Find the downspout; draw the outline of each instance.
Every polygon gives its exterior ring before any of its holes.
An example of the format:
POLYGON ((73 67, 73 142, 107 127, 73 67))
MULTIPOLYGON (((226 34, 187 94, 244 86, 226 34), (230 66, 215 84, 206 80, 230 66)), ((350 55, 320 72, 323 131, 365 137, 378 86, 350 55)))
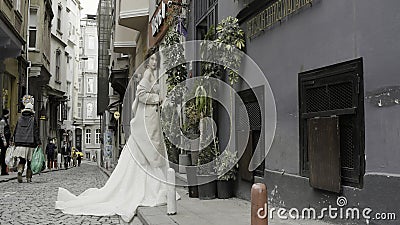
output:
POLYGON ((30 94, 29 93, 29 74, 31 66, 31 60, 30 62, 28 55, 29 57, 28 45, 29 47, 29 39, 30 37, 29 32, 30 14, 30 4, 31 4, 30 0, 28 0, 28 10, 27 27, 27 36, 25 49, 26 53, 26 57, 28 62, 28 65, 26 71, 26 95, 30 94))

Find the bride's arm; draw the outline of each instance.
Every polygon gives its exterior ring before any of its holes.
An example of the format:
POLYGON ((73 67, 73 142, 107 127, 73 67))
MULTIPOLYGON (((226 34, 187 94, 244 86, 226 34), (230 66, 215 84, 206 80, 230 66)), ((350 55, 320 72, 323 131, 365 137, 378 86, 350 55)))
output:
POLYGON ((139 101, 145 104, 155 104, 155 105, 159 104, 160 100, 159 94, 153 93, 150 92, 151 88, 150 84, 151 85, 152 84, 151 79, 152 73, 148 70, 147 69, 144 73, 143 77, 138 86, 137 92, 137 96, 139 101))

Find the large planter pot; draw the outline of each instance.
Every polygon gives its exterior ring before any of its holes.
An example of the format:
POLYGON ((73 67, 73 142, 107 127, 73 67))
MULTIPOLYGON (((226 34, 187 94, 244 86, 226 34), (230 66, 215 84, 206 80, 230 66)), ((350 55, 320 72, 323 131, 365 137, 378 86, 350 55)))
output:
POLYGON ((198 192, 197 171, 197 167, 191 166, 187 167, 186 166, 187 178, 189 193, 189 197, 192 198, 197 198, 199 197, 198 192))
POLYGON ((217 190, 216 179, 216 175, 197 175, 197 178, 200 185, 198 185, 199 199, 204 200, 214 199, 216 198, 217 190))
POLYGON ((190 155, 186 154, 180 154, 179 157, 179 173, 186 174, 186 167, 190 165, 191 161, 190 163, 190 155))
POLYGON ((229 181, 223 180, 217 180, 217 188, 218 198, 223 199, 225 199, 233 197, 233 192, 234 184, 233 180, 227 180, 229 181))

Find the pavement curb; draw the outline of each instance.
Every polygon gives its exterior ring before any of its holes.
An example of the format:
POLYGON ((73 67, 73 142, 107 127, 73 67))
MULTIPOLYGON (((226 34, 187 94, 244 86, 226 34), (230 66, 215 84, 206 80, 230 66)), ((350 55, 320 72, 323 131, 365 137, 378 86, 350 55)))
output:
POLYGON ((140 220, 143 225, 150 225, 148 221, 146 220, 139 207, 138 206, 137 212, 137 216, 139 220, 140 220))

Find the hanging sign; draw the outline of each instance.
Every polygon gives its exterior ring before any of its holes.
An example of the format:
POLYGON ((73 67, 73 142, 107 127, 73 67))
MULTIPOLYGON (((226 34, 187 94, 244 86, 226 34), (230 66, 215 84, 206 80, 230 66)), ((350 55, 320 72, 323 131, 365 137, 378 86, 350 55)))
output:
POLYGON ((161 4, 161 8, 153 17, 151 21, 151 26, 152 34, 153 38, 160 30, 160 28, 164 21, 166 17, 166 5, 163 1, 161 4))
POLYGON ((250 39, 255 37, 262 32, 269 29, 277 23, 281 22, 290 15, 295 13, 307 6, 311 6, 314 0, 277 0, 255 16, 247 22, 247 30, 246 34, 250 39))
POLYGON ((148 30, 149 48, 150 48, 157 44, 165 35, 169 27, 167 20, 169 16, 167 12, 168 8, 166 1, 161 1, 161 2, 158 7, 155 11, 148 25, 148 30))

